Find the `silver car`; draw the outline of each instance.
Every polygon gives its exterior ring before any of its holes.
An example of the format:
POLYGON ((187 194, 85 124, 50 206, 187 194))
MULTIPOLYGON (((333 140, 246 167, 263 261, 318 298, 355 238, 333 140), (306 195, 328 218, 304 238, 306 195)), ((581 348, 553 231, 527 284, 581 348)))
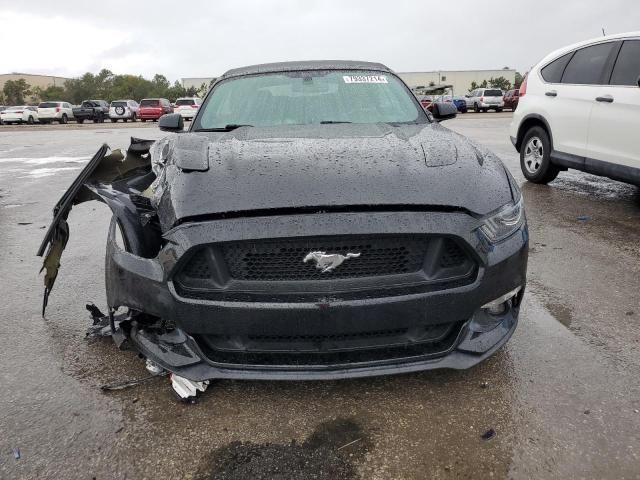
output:
POLYGON ((472 109, 476 112, 487 112, 490 108, 500 113, 504 107, 503 91, 497 88, 477 88, 465 96, 468 109, 472 109))

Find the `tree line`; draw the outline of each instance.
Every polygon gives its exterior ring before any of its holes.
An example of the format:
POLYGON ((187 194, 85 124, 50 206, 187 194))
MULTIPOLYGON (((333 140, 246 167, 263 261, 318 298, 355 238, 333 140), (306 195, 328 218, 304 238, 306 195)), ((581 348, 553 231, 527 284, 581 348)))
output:
POLYGON ((199 87, 184 88, 177 80, 172 84, 164 75, 156 74, 150 80, 138 75, 115 75, 109 69, 104 69, 96 74, 88 72, 80 77, 65 81, 63 86, 33 87, 23 79, 6 81, 0 94, 0 105, 19 105, 35 101, 58 100, 78 104, 87 99, 100 99, 110 101, 121 99, 133 99, 138 101, 144 98, 166 98, 173 102, 180 97, 188 97, 206 93, 211 84, 203 84, 199 87))
POLYGON ((502 76, 495 78, 491 77, 488 81, 486 79, 479 83, 472 81, 469 91, 470 92, 478 88, 493 88, 500 89, 504 91, 509 90, 513 88, 519 88, 523 80, 523 75, 516 71, 515 76, 515 80, 513 86, 509 80, 502 76))

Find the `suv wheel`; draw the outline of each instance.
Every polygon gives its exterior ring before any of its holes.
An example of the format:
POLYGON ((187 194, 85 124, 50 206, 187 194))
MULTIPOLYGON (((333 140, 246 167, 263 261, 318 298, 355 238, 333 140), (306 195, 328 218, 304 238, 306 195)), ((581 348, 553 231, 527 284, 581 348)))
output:
POLYGON ((543 184, 547 184, 556 178, 559 172, 559 168, 550 162, 550 141, 547 133, 542 127, 532 127, 525 134, 520 152, 521 169, 526 179, 534 183, 543 184))
POLYGON ((474 106, 474 112, 479 113, 480 111, 480 109, 477 103, 475 103, 474 106))
POLYGON ((32 124, 34 124, 34 120, 33 116, 29 116, 28 119, 27 123, 31 125, 32 124))
POLYGON ((63 114, 60 120, 60 123, 63 124, 67 124, 68 122, 68 118, 66 114, 63 114))

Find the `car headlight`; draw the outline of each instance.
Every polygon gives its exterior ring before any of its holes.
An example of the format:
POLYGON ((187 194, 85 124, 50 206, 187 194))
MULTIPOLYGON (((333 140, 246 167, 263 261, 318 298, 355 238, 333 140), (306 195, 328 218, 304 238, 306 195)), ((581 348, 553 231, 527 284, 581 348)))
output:
POLYGON ((498 211, 491 214, 484 219, 480 229, 487 238, 492 242, 497 242, 502 240, 509 236, 517 230, 518 230, 524 221, 524 208, 522 196, 516 203, 510 203, 500 208, 498 211))

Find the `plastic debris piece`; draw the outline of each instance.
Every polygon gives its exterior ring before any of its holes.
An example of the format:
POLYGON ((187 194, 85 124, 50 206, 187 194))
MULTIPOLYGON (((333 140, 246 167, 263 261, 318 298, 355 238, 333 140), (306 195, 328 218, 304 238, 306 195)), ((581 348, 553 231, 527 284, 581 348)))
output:
POLYGON ((591 219, 591 217, 587 215, 580 215, 576 217, 578 221, 590 221, 591 219))
POLYGON ((147 358, 146 360, 145 367, 147 371, 151 374, 155 376, 160 375, 164 372, 164 369, 159 365, 151 360, 147 358))
POLYGON ((207 388, 209 384, 209 380, 203 381, 193 381, 175 374, 171 374, 171 380, 172 388, 181 399, 187 401, 194 401, 198 392, 204 392, 207 388))
POLYGON ((490 440, 496 436, 496 431, 492 428, 491 428, 481 435, 481 438, 484 440, 490 440))
POLYGON ((14 447, 13 449, 12 447, 13 454, 15 459, 18 460, 21 458, 21 453, 19 448, 18 447, 14 447))
POLYGON ((163 372, 158 375, 153 375, 130 381, 112 384, 107 384, 100 386, 101 390, 106 391, 111 391, 122 390, 131 387, 139 385, 160 376, 165 376, 167 372, 163 372))

